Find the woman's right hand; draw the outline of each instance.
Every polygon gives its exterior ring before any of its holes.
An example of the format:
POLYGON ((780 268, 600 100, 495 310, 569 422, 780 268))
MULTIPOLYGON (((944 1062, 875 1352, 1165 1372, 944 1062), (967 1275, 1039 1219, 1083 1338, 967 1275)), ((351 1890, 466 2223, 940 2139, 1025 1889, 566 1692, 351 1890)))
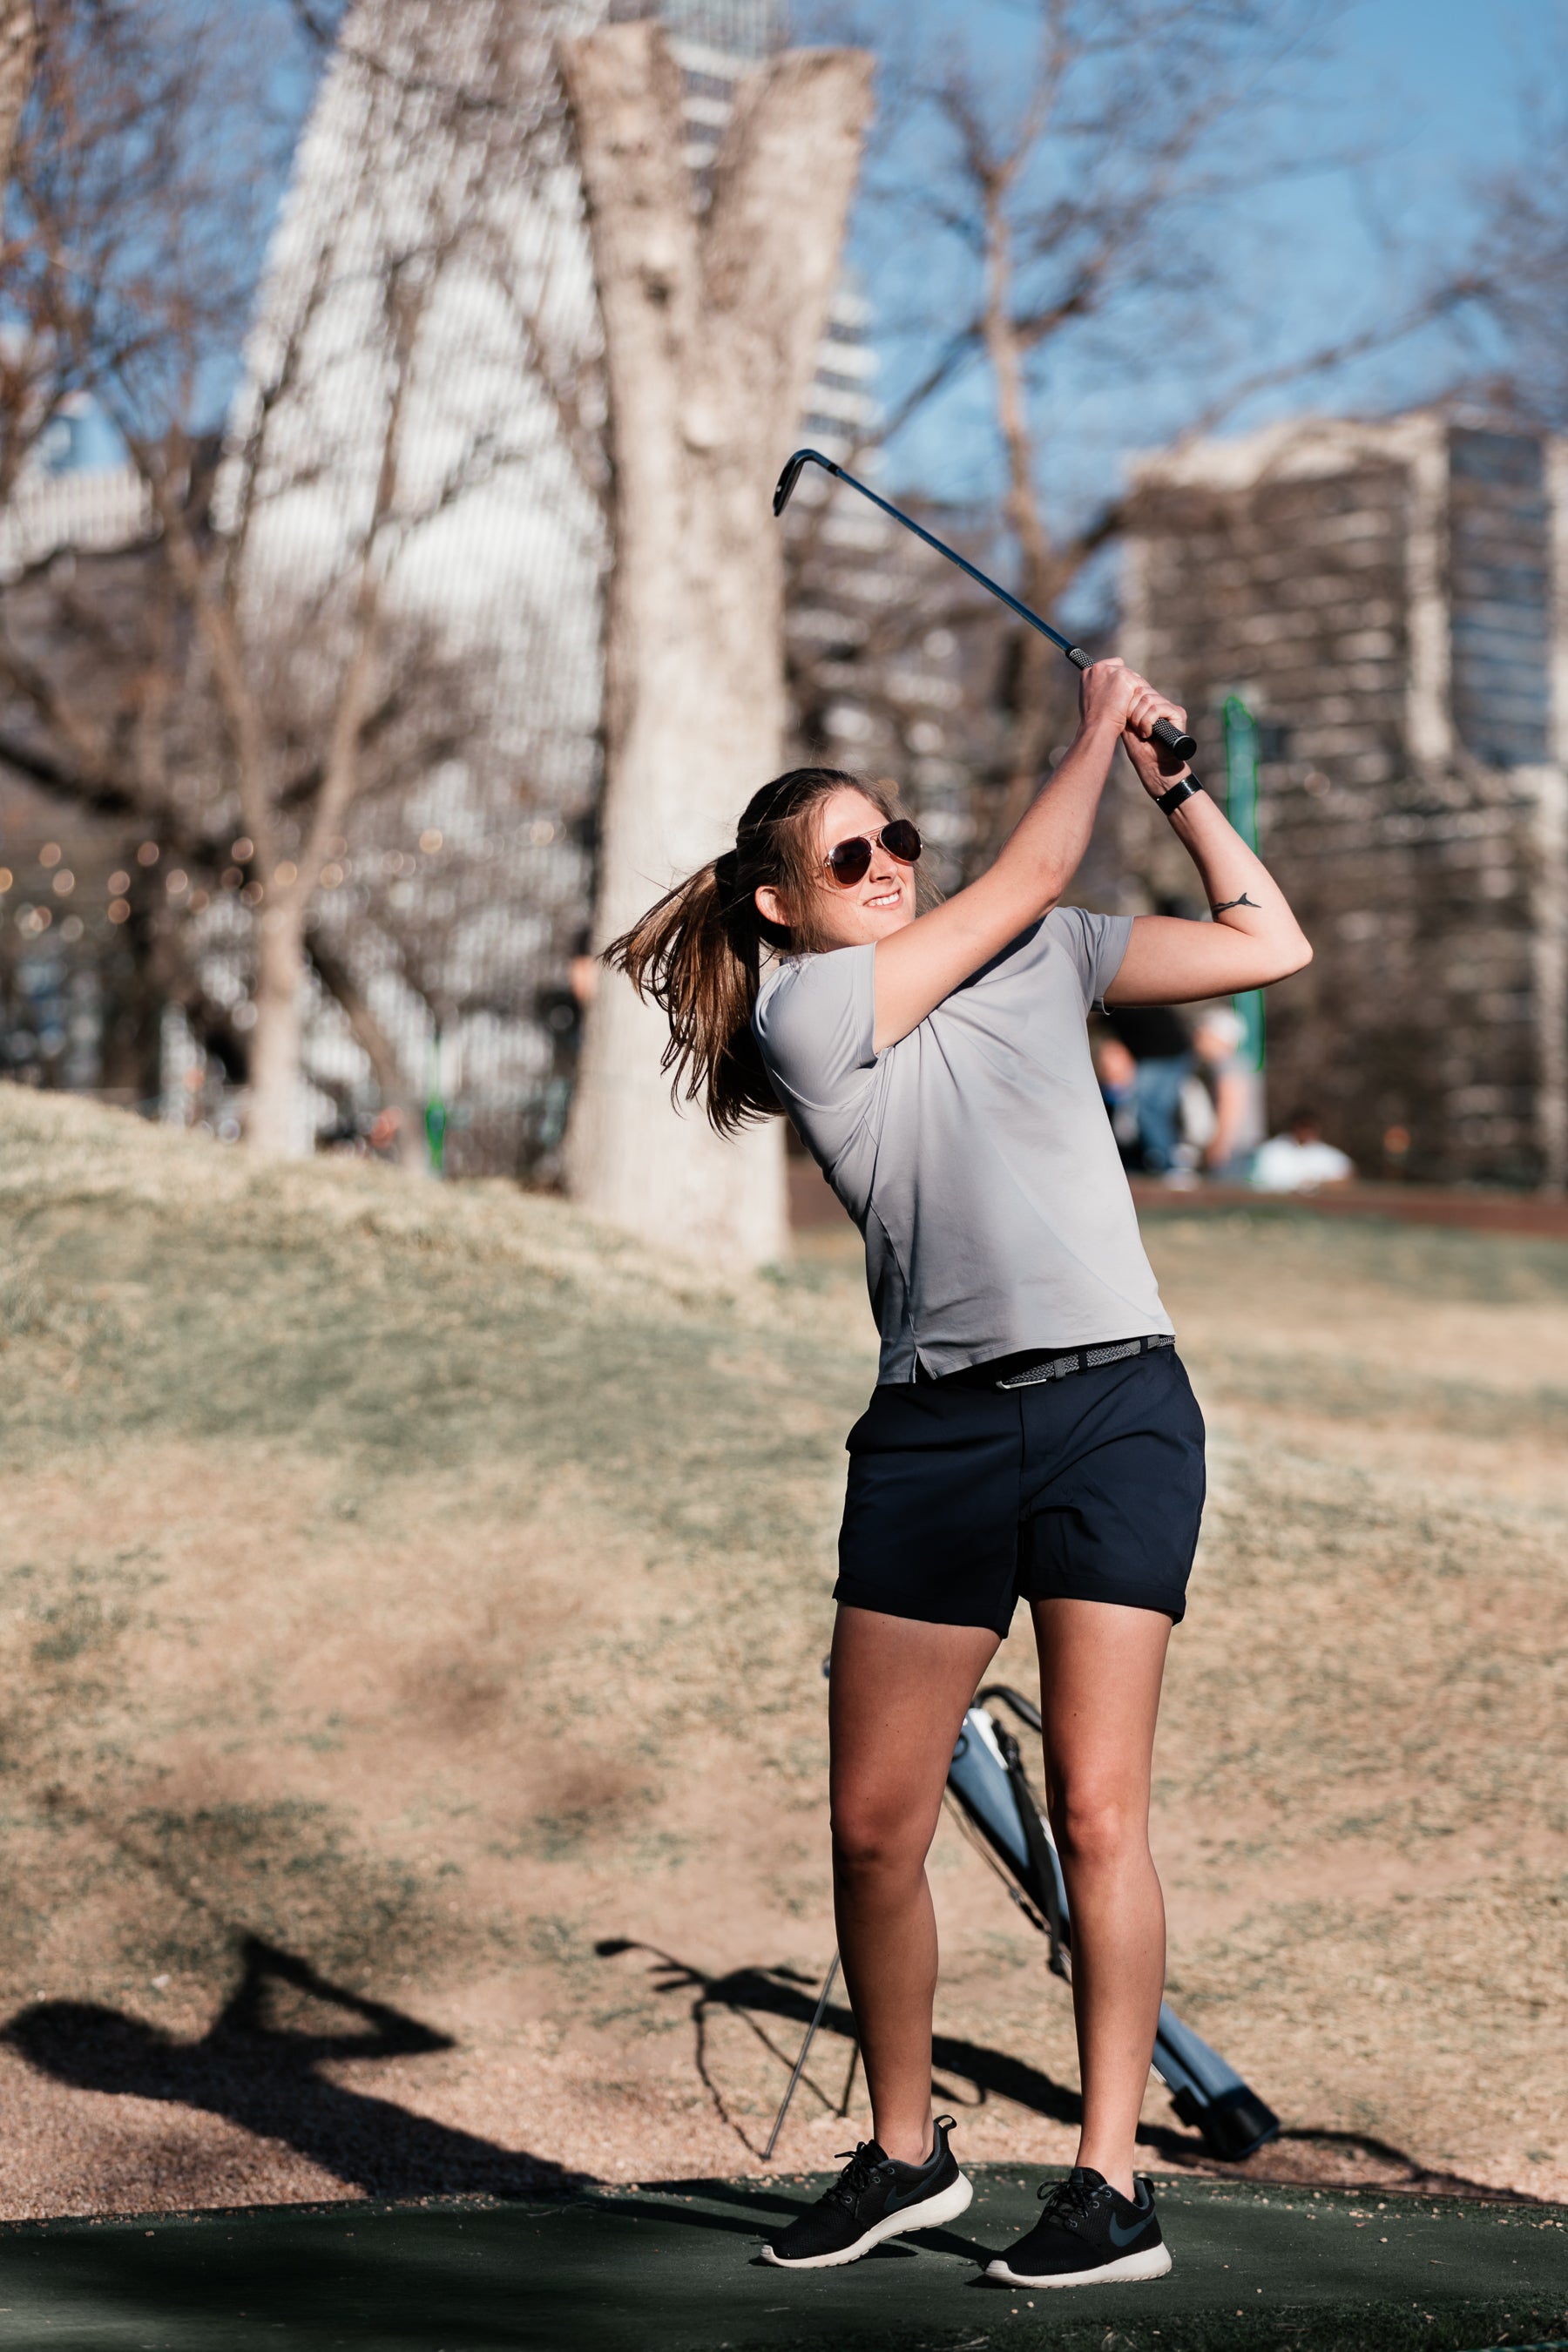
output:
POLYGON ((1184 727, 1185 712, 1118 657, 1109 656, 1080 674, 1079 689, 1082 730, 1086 734, 1112 729, 1119 736, 1127 730, 1147 740, 1155 721, 1163 716, 1184 727))

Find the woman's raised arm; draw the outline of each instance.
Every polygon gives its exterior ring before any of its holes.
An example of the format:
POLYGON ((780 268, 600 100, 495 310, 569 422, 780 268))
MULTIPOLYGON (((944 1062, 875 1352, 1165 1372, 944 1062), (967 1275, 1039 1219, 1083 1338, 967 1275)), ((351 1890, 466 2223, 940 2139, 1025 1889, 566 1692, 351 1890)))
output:
POLYGON ((876 945, 874 1045, 879 1052, 910 1033, 954 988, 1057 903, 1085 854, 1118 740, 1142 740, 1161 715, 1184 725, 1185 713, 1114 658, 1096 662, 1080 678, 1080 725, 1074 742, 989 869, 954 897, 876 945))
MULTIPOLYGON (((1313 951, 1279 886, 1206 793, 1199 792, 1179 804, 1170 820, 1203 880, 1214 920, 1209 924, 1152 916, 1134 919, 1125 957, 1107 992, 1108 1004, 1125 1006, 1199 1001, 1266 985, 1308 965, 1313 951)), ((1155 747, 1131 732, 1122 739, 1142 782, 1152 797, 1168 789, 1173 779, 1162 770, 1155 747)))

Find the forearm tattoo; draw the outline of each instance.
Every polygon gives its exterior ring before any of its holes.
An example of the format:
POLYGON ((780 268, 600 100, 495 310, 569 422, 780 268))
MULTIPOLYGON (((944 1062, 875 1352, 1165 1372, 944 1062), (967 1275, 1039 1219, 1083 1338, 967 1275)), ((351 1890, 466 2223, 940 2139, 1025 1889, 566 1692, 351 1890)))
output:
POLYGON ((1257 911, 1261 911, 1258 902, 1253 901, 1245 892, 1237 898, 1213 906, 1210 912, 1216 917, 1220 914, 1237 908, 1245 907, 1257 911))

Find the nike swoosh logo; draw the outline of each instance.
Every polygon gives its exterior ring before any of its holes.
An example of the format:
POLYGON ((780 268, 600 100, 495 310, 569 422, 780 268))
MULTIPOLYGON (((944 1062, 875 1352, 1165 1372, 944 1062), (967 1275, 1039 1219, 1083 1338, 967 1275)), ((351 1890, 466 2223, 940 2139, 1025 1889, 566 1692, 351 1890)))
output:
POLYGON ((889 2197, 885 2210, 891 2212, 922 2201, 937 2192, 937 2183, 931 2179, 911 2184, 901 2193, 896 2191, 889 2197))
POLYGON ((1123 2248, 1131 2244, 1142 2231, 1147 2225, 1148 2216, 1143 2216, 1130 2229, 1122 2229, 1113 2218, 1108 2222, 1109 2233, 1112 2244, 1118 2248, 1123 2248))

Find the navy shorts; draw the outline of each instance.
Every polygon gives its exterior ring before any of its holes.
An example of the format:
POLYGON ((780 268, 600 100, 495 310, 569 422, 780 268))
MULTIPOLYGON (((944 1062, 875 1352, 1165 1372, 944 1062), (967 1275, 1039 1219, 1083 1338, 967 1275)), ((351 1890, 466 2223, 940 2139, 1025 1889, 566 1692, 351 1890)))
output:
POLYGON ((1205 1496, 1204 1420, 1173 1347, 1166 1349, 1010 1391, 939 1383, 879 1385, 847 1442, 850 1458, 836 1601, 925 1622, 988 1627, 1005 1636, 1017 1601, 1062 1596, 1150 1609, 1181 1622, 1205 1496))

